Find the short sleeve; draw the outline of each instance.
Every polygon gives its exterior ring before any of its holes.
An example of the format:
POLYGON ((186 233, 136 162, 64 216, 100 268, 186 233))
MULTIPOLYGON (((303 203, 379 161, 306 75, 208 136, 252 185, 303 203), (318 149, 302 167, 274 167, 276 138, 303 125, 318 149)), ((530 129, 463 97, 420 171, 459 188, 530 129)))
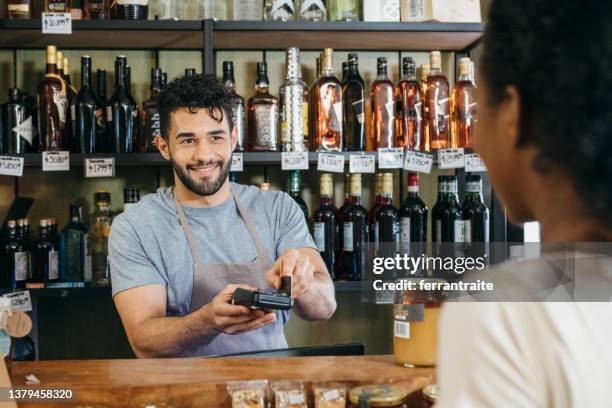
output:
POLYGON ((284 193, 280 193, 276 224, 276 257, 280 256, 289 249, 306 248, 310 248, 317 249, 309 232, 304 214, 299 206, 291 196, 283 192, 284 193))
POLYGON ((113 296, 120 292, 133 288, 148 285, 160 285, 167 286, 167 281, 162 275, 147 255, 140 238, 130 222, 123 217, 119 216, 113 220, 108 244, 112 291, 113 296))

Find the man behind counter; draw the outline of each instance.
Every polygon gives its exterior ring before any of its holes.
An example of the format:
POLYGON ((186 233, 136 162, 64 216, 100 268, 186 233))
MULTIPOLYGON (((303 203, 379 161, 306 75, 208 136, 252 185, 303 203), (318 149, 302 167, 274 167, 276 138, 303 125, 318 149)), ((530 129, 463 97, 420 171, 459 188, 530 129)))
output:
POLYGON ((174 170, 174 188, 160 188, 156 193, 145 196, 137 205, 114 219, 109 239, 109 253, 114 301, 135 354, 139 357, 163 357, 217 355, 288 347, 282 327, 288 321, 288 312, 266 312, 230 304, 231 295, 238 286, 251 290, 280 288, 281 276, 292 276, 295 314, 307 320, 329 319, 336 307, 333 283, 308 231, 304 216, 296 202, 285 192, 264 192, 255 187, 230 183, 228 177, 232 154, 237 142, 237 132, 233 128, 228 91, 214 76, 196 75, 175 80, 158 96, 162 137, 158 137, 157 144, 162 156, 171 162, 174 170))

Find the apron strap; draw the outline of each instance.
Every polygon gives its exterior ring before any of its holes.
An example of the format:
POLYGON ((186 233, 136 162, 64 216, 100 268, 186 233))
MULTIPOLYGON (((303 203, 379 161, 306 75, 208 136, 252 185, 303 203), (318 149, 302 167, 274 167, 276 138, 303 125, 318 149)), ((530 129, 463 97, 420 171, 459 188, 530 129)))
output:
POLYGON ((253 240, 258 252, 258 257, 263 258, 267 258, 266 252, 257 229, 251 220, 252 219, 248 216, 236 194, 234 194, 233 189, 231 189, 234 200, 238 209, 240 215, 245 223, 245 224, 250 235, 253 240))
POLYGON ((191 252, 194 264, 201 265, 201 263, 193 235, 189 226, 183 209, 178 200, 173 187, 173 193, 175 204, 176 210, 182 227, 188 242, 189 247, 191 252))

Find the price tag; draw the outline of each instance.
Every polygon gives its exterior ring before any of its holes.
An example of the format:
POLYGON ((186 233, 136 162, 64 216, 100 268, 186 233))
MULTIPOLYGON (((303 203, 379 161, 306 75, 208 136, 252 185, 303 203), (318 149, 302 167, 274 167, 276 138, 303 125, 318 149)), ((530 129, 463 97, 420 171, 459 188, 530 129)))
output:
POLYGON ((308 152, 282 152, 281 162, 281 166, 282 170, 308 170, 309 166, 308 157, 308 152))
POLYGON ((378 150, 378 161, 380 169, 389 169, 402 168, 404 160, 403 149, 401 148, 382 148, 378 150))
POLYGON ((458 148, 456 149, 442 149, 438 150, 439 168, 442 169, 448 169, 463 168, 465 165, 464 148, 458 148))
POLYGON ((367 154, 362 154, 360 155, 350 155, 349 172, 352 173, 375 173, 375 156, 367 154))
POLYGON ((478 154, 473 153, 471 154, 465 154, 465 172, 486 172, 486 168, 484 163, 478 154))
POLYGON ((20 177, 23 175, 24 159, 23 157, 0 156, 0 175, 16 176, 20 177))
POLYGON ((411 150, 407 150, 406 153, 404 163, 404 169, 409 171, 430 174, 431 172, 433 162, 433 158, 431 155, 424 153, 411 150))
POLYGON ((26 291, 13 292, 3 295, 4 298, 9 299, 10 303, 9 309, 16 309, 21 310, 25 312, 29 312, 32 311, 32 305, 31 301, 30 292, 26 290, 26 291))
POLYGON ((98 159, 90 158, 86 158, 85 161, 85 178, 114 177, 115 165, 115 158, 102 158, 98 159))
POLYGON ((232 157, 232 161, 230 171, 233 172, 243 172, 244 168, 243 153, 233 153, 232 157))
POLYGON ((68 171, 70 167, 69 155, 69 151, 45 151, 42 155, 42 171, 68 171))
POLYGON ((42 12, 42 34, 72 34, 72 21, 70 13, 46 13, 42 12))
POLYGON ((338 154, 322 153, 318 153, 318 161, 317 170, 320 171, 327 172, 344 173, 345 159, 343 155, 338 154))

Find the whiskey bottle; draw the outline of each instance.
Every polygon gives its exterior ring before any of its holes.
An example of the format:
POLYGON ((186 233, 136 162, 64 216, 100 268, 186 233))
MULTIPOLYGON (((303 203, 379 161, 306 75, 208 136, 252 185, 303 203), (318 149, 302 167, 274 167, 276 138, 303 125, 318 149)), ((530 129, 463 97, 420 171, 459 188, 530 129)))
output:
POLYGON ((58 249, 53 241, 47 219, 41 219, 39 225, 39 237, 34 244, 32 254, 32 272, 26 286, 30 288, 35 288, 44 287, 44 283, 51 282, 55 282, 59 280, 59 254, 58 249))
POLYGON ((273 21, 294 21, 296 13, 294 0, 265 0, 265 5, 264 16, 266 20, 273 21))
POLYGON ((118 19, 129 20, 146 20, 148 15, 148 0, 116 0, 117 10, 118 15, 117 16, 118 19))
POLYGON ((53 46, 48 46, 46 53, 46 72, 44 78, 39 87, 38 95, 39 105, 39 128, 42 151, 55 150, 61 150, 66 144, 64 133, 65 132, 67 103, 67 89, 66 84, 63 79, 58 70, 57 63, 57 49, 53 46))
POLYGON ((92 257, 93 245, 89 233, 89 229, 83 220, 82 209, 81 205, 75 204, 70 206, 70 221, 62 230, 60 234, 60 280, 66 282, 75 282, 82 281, 90 284, 92 280, 92 257))
POLYGON ((329 4, 330 14, 330 21, 340 21, 355 22, 360 20, 361 8, 361 2, 358 0, 328 0, 329 4))
POLYGON ((477 105, 475 99, 475 92, 476 88, 472 79, 472 64, 469 58, 460 58, 459 63, 459 75, 453 91, 452 104, 452 131, 451 147, 473 148, 472 140, 476 117, 477 105))
POLYGON ((263 7, 264 5, 263 0, 233 0, 233 20, 257 20, 261 22, 263 14, 263 7))
POLYGON ((110 0, 85 0, 86 4, 84 7, 84 19, 101 20, 106 20, 110 19, 110 0))
POLYGON ((416 66, 413 59, 406 56, 403 60, 403 76, 396 88, 396 146, 412 150, 422 150, 423 146, 423 119, 421 86, 416 78, 416 66))
POLYGON ((106 136, 106 120, 104 104, 99 100, 93 90, 91 78, 91 57, 84 55, 81 59, 81 88, 76 98, 75 106, 76 114, 75 139, 75 147, 74 151, 83 154, 89 154, 99 152, 98 148, 101 144, 106 136))
POLYGON ((230 97, 232 113, 232 121, 237 133, 237 142, 235 151, 239 152, 244 151, 245 145, 245 101, 243 97, 236 92, 236 85, 234 77, 234 67, 232 61, 223 61, 223 81, 225 85, 230 91, 230 97))
POLYGON ((140 190, 135 188, 124 188, 124 203, 123 210, 124 212, 129 210, 130 209, 139 202, 140 198, 140 190))
POLYGON ((31 19, 33 14, 33 7, 32 0, 7 0, 5 4, 6 6, 5 10, 7 19, 31 19))
POLYGON ((388 76, 387 58, 381 57, 377 59, 377 77, 371 87, 371 126, 374 150, 381 148, 387 148, 394 147, 395 143, 394 126, 395 128, 395 110, 394 85, 388 76))
POLYGON ((73 152, 79 152, 75 149, 74 136, 74 132, 76 128, 76 101, 78 92, 71 83, 69 60, 64 57, 63 62, 63 70, 64 74, 63 76, 66 83, 67 91, 67 97, 68 103, 66 123, 66 138, 73 152))
POLYGON ((18 88, 11 88, 8 93, 9 97, 8 103, 3 108, 3 117, 2 119, 4 132, 4 143, 0 143, 5 145, 4 152, 11 154, 22 154, 34 151, 33 144, 33 140, 36 130, 33 126, 33 117, 28 115, 28 108, 24 101, 22 93, 18 88))
POLYGON ((44 11, 52 13, 70 13, 70 4, 68 0, 44 0, 44 11))
POLYGON ((144 152, 153 152, 157 151, 156 142, 158 136, 161 136, 160 114, 158 109, 157 96, 161 90, 161 75, 162 73, 160 68, 153 68, 151 71, 150 97, 145 101, 143 103, 141 114, 142 118, 142 122, 141 126, 142 132, 140 136, 140 150, 144 152))
POLYGON ((328 269, 332 279, 336 280, 336 270, 338 243, 338 211, 334 205, 333 190, 333 176, 325 173, 320 175, 320 203, 318 208, 314 211, 313 218, 313 237, 317 248, 328 269))
POLYGON ((318 22, 327 20, 327 15, 326 0, 300 0, 300 4, 299 11, 300 20, 305 21, 313 21, 318 22))
POLYGON ((128 153, 135 151, 135 140, 137 133, 136 123, 138 118, 138 112, 136 102, 127 90, 126 81, 126 56, 118 56, 115 62, 115 91, 109 102, 107 115, 107 119, 110 119, 109 127, 112 143, 112 148, 115 153, 128 153))
POLYGON ((94 194, 94 200, 96 208, 90 217, 90 232, 93 244, 93 251, 92 255, 93 267, 93 279, 92 283, 96 285, 107 285, 110 281, 108 257, 108 238, 110 231, 113 214, 110 208, 110 193, 106 191, 99 191, 94 194))
POLYGON ((312 141, 312 150, 319 151, 342 151, 343 147, 343 91, 340 83, 334 74, 332 66, 333 50, 330 48, 326 48, 323 53, 322 68, 322 73, 315 85, 311 96, 312 100, 314 117, 313 122, 314 127, 312 141))
POLYGON ((258 75, 256 83, 256 94, 248 100, 247 108, 248 114, 249 150, 256 151, 278 151, 278 99, 269 93, 269 80, 267 74, 267 66, 265 62, 257 63, 257 69, 258 75))
POLYGON ((15 220, 8 220, 7 225, 8 230, 6 240, 3 241, 2 248, 2 256, 1 261, 4 268, 6 268, 2 279, 2 288, 13 289, 20 288, 24 288, 28 276, 29 254, 22 243, 18 238, 17 231, 17 224, 15 220))
POLYGON ((300 52, 298 48, 289 48, 286 52, 286 80, 280 89, 280 117, 281 151, 307 151, 308 125, 308 87, 302 79, 302 75, 300 61, 300 52))
POLYGON ((447 78, 441 73, 441 55, 439 51, 432 51, 430 54, 430 72, 427 78, 427 92, 426 97, 427 115, 425 119, 428 125, 430 146, 432 150, 450 148, 450 115, 449 84, 447 78))
POLYGON ((428 211, 427 206, 419 196, 419 181, 417 173, 408 173, 408 193, 401 206, 399 211, 400 221, 400 240, 402 252, 417 256, 426 254, 428 211))
POLYGON ((365 130, 365 100, 364 81, 359 73, 358 64, 358 54, 352 53, 348 55, 347 74, 346 79, 343 85, 344 105, 344 121, 345 125, 344 134, 344 150, 351 151, 365 151, 366 147, 365 130))
POLYGON ((308 219, 308 208, 305 202, 301 196, 301 175, 299 170, 293 170, 290 174, 290 187, 289 192, 290 196, 294 199, 301 209, 304 214, 306 222, 308 219))
POLYGON ((363 270, 365 263, 365 244, 368 239, 368 233, 367 212, 361 204, 361 174, 351 174, 350 183, 350 189, 347 209, 342 213, 340 229, 342 238, 341 244, 340 261, 340 274, 339 278, 343 280, 357 281, 361 279, 363 270))

